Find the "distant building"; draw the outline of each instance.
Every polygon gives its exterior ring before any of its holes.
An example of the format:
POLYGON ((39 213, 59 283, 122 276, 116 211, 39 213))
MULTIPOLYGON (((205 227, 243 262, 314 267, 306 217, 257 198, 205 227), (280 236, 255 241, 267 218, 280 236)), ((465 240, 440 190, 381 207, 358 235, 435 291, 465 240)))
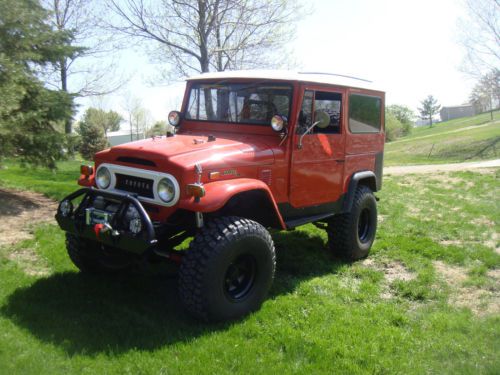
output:
POLYGON ((131 134, 129 130, 119 130, 117 131, 108 133, 107 136, 108 141, 111 146, 114 146, 130 142, 139 140, 144 139, 144 133, 133 133, 131 134))
MULTIPOLYGON (((414 124, 414 127, 419 127, 428 126, 430 123, 429 119, 425 119, 420 118, 416 120, 414 124)), ((434 118, 433 119, 433 124, 438 123, 436 122, 440 122, 434 118)))
POLYGON ((473 116, 476 114, 474 106, 470 104, 463 104, 465 105, 454 106, 442 107, 440 113, 441 121, 446 121, 458 118, 473 116))

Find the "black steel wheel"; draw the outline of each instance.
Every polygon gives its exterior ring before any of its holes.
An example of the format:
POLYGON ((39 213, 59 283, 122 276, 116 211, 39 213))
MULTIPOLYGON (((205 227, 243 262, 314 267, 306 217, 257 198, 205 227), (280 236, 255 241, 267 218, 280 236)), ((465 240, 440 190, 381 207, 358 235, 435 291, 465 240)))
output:
POLYGON ((214 219, 206 224, 196 235, 182 261, 179 273, 179 294, 182 302, 187 311, 196 317, 204 320, 219 321, 239 318, 260 308, 273 281, 275 269, 275 250, 271 236, 263 226, 254 221, 237 217, 224 217, 214 219))
POLYGON ((356 191, 351 212, 338 215, 336 215, 329 221, 327 230, 328 234, 328 243, 331 250, 335 255, 348 260, 355 260, 364 258, 368 255, 374 241, 377 227, 377 207, 375 198, 371 189, 363 185, 359 185, 356 191))
POLYGON ((236 302, 246 297, 246 296, 252 288, 256 277, 256 272, 257 268, 256 264, 256 260, 251 254, 245 254, 240 256, 230 264, 226 272, 224 283, 224 290, 228 298, 236 302))

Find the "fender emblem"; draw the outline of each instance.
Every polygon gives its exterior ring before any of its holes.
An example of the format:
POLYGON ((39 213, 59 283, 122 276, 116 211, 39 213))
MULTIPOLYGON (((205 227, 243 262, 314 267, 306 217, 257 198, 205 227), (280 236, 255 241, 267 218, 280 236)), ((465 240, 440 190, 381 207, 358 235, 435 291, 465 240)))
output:
POLYGON ((237 175, 237 171, 234 169, 228 169, 230 170, 226 170, 222 172, 222 175, 225 176, 232 175, 236 176, 237 175))

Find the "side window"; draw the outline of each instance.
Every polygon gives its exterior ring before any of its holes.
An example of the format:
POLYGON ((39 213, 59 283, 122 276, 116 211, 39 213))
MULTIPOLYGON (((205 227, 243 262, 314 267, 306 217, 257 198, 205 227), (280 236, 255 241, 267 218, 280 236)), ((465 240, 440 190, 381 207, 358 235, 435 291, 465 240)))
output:
POLYGON ((340 133, 340 123, 342 103, 342 95, 338 93, 315 91, 305 91, 302 105, 299 117, 299 123, 297 127, 297 133, 302 134, 306 131, 306 129, 314 123, 315 119, 314 114, 318 111, 325 111, 330 117, 330 123, 328 127, 323 129, 318 128, 314 128, 311 134, 326 133, 333 134, 340 133))
POLYGON ((379 133, 381 129, 381 99, 377 97, 354 94, 349 95, 349 128, 352 133, 379 133))
POLYGON ((313 99, 314 91, 305 91, 302 105, 301 110, 299 114, 299 119, 296 132, 299 134, 303 134, 312 123, 313 99))

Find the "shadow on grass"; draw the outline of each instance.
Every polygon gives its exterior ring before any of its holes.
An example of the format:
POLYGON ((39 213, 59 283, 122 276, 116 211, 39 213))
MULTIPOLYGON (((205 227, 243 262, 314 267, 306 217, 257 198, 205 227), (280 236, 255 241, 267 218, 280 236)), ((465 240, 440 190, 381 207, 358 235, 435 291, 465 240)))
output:
POLYGON ((27 197, 25 197, 20 194, 14 194, 14 193, 1 188, 0 189, 0 202, 2 202, 2 209, 0 213, 0 217, 3 217, 19 215, 23 212, 30 209, 35 209, 41 207, 34 200, 27 197))
MULTIPOLYGON (((6 303, 0 310, 1 314, 19 326, 30 331, 37 339, 62 347, 69 355, 80 354, 94 355, 100 353, 122 353, 131 349, 152 350, 167 345, 192 339, 208 333, 227 329, 232 323, 208 324, 199 322, 187 316, 180 306, 176 286, 177 278, 159 275, 141 274, 125 277, 104 277, 88 276, 75 272, 58 273, 38 280, 28 287, 15 290, 7 299, 6 303)), ((341 264, 335 262, 325 250, 323 241, 319 237, 311 236, 303 232, 297 231, 288 233, 278 233, 274 235, 278 254, 278 269, 274 285, 270 294, 270 298, 291 292, 302 280, 332 272, 341 264)))

